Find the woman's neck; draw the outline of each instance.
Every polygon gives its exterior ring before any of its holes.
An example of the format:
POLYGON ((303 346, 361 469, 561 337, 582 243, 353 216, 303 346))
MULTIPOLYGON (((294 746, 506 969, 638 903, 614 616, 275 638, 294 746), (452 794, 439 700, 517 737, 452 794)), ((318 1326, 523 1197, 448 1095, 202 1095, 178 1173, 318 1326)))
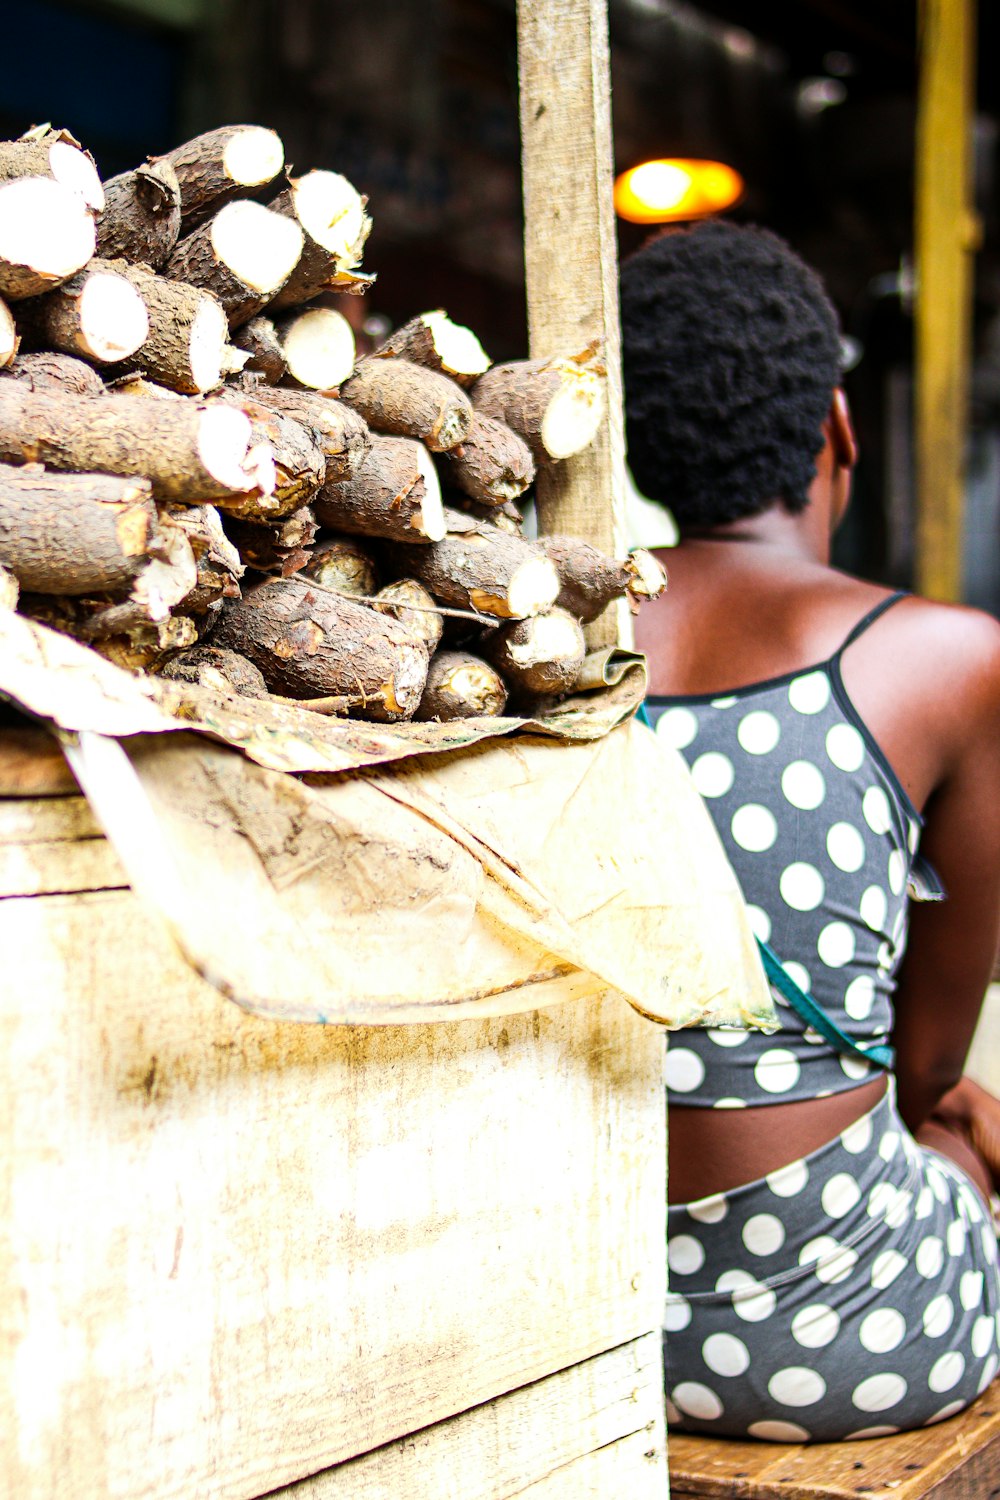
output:
POLYGON ((780 501, 754 516, 702 530, 688 529, 682 533, 681 544, 724 543, 743 544, 764 550, 771 556, 783 555, 789 558, 829 565, 831 540, 827 519, 818 507, 810 506, 798 513, 790 513, 780 501))

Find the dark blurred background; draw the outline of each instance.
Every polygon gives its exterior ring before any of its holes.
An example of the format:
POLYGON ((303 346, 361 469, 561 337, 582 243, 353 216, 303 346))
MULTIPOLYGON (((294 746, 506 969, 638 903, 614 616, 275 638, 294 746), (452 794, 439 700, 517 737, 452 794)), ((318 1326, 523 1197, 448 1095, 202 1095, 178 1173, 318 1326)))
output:
MULTIPOLYGON (((437 305, 475 329, 495 359, 525 353, 514 0, 30 0, 0 0, 7 64, 0 79, 0 129, 8 136, 44 119, 69 128, 92 150, 107 176, 210 126, 244 119, 276 127, 294 168, 330 167, 342 172, 369 196, 374 225, 365 265, 379 274, 366 315, 395 322, 437 305)), ((906 586, 912 574, 912 240, 917 16, 912 0, 614 0, 610 5, 616 169, 653 157, 704 156, 730 163, 746 178, 747 192, 731 216, 768 225, 787 237, 822 273, 860 356, 846 380, 862 443, 855 506, 838 543, 840 561, 875 578, 906 586)), ((1000 235, 996 195, 1000 76, 989 64, 1000 38, 1000 6, 979 5, 976 183, 983 238, 976 269, 975 352, 966 529, 965 597, 995 611, 1000 604, 1000 235)), ((622 223, 619 249, 627 255, 646 231, 622 223)))

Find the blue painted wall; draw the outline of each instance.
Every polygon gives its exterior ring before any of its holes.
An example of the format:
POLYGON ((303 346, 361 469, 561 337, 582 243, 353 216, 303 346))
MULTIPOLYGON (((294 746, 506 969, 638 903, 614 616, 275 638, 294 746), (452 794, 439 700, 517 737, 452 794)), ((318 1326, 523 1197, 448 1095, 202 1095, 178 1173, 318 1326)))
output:
POLYGON ((68 128, 94 153, 103 177, 133 166, 148 153, 166 150, 177 141, 178 100, 185 60, 185 36, 51 0, 0 0, 0 48, 4 61, 0 73, 0 138, 18 134, 32 124, 47 121, 68 128))

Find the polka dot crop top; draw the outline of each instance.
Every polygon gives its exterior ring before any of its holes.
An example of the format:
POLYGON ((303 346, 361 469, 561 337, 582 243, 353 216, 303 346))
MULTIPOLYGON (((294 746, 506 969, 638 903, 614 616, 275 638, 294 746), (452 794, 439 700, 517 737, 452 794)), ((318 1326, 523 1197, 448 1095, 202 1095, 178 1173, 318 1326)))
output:
MULTIPOLYGON (((936 877, 917 852, 922 820, 847 694, 841 674, 841 655, 877 617, 904 595, 896 593, 864 617, 829 661, 724 694, 648 698, 649 723, 686 758, 742 887, 754 932, 771 946, 795 981, 857 1041, 885 1040, 893 1027, 892 995, 907 936, 907 896, 936 900, 944 896, 936 877)), ((724 1029, 692 1030, 671 1041, 667 1058, 667 1087, 672 1105, 731 1108, 822 1097, 858 1086, 877 1071, 876 1066, 836 1051, 774 992, 781 1029, 774 1035, 724 1029)))

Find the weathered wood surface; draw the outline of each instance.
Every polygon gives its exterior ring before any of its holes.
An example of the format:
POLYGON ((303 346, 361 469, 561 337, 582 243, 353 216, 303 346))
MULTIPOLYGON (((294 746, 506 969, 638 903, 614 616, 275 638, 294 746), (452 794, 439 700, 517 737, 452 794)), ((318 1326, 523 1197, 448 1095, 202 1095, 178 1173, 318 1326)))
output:
MULTIPOLYGON (((244 1015, 186 969, 130 891, 0 899, 0 1135, 0 1470, 11 1497, 58 1495, 63 1500, 181 1500, 260 1496, 646 1334, 659 1326, 663 1294, 661 1034, 617 1000, 589 998, 531 1014, 434 1026, 329 1029, 261 1021, 244 1015)), ((600 1457, 573 1456, 581 1495, 622 1493, 618 1475, 662 1471, 625 1431, 600 1457)), ((97 844, 81 802, 67 798, 36 802, 14 848, 51 850, 68 811, 85 846, 97 844)), ((660 1396, 656 1358, 638 1388, 643 1412, 660 1396)), ((539 1500, 573 1491, 541 1485, 539 1500)))
POLYGON ((0 800, 0 897, 26 896, 126 887, 128 882, 113 848, 105 840, 82 796, 47 797, 44 801, 0 800))
POLYGON ((669 1435, 670 1489, 673 1500, 807 1500, 951 1500, 991 1500, 1000 1495, 1000 1392, 994 1386, 965 1412, 941 1424, 910 1433, 843 1444, 785 1445, 755 1442, 745 1443, 669 1435))
POLYGON ((665 1493, 661 1473, 665 1445, 659 1351, 659 1333, 643 1337, 275 1493, 271 1500, 392 1500, 419 1495, 438 1500, 574 1500, 661 1500, 665 1493))
MULTIPOLYGON (((575 535, 616 556, 625 548, 624 447, 615 218, 612 199, 612 155, 607 0, 518 0, 518 45, 527 300, 531 357, 579 354, 591 341, 600 340, 607 369, 606 416, 592 446, 579 455, 538 472, 536 488, 540 530, 575 535)), ((627 610, 611 608, 588 629, 588 645, 630 644, 627 610)))

